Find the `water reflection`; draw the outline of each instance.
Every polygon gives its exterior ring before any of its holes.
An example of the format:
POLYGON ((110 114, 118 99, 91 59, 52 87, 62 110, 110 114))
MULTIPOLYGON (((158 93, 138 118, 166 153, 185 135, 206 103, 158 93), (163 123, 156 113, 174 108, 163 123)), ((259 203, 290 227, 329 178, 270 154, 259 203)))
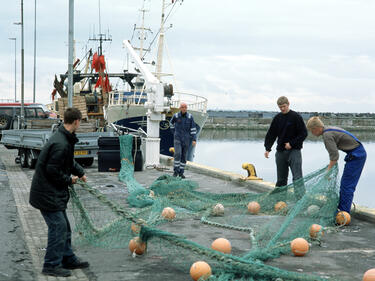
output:
MULTIPOLYGON (((255 164, 258 176, 268 181, 276 182, 276 168, 274 151, 271 152, 269 160, 264 157, 264 137, 267 131, 241 130, 203 130, 200 137, 195 153, 195 162, 238 173, 245 176, 246 172, 241 167, 241 163, 248 162, 255 164)), ((375 181, 375 174, 370 172, 375 170, 375 138, 373 133, 367 132, 354 132, 363 143, 367 152, 368 157, 354 197, 354 202, 360 205, 375 208, 375 201, 372 199, 375 195, 375 190, 372 185, 375 181)), ((309 135, 308 139, 304 143, 304 147, 302 150, 304 176, 327 165, 329 161, 328 154, 321 139, 309 135)), ((340 152, 339 166, 340 176, 343 170, 345 153, 340 152)))

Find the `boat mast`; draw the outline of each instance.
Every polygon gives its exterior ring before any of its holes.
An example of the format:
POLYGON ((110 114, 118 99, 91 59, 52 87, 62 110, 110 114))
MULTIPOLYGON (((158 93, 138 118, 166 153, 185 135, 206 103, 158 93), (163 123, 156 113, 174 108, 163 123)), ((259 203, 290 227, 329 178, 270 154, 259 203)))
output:
POLYGON ((165 32, 164 28, 165 16, 165 0, 162 0, 162 7, 161 22, 159 39, 158 44, 157 60, 156 65, 156 76, 159 81, 161 76, 162 70, 163 50, 164 48, 164 38, 165 32))

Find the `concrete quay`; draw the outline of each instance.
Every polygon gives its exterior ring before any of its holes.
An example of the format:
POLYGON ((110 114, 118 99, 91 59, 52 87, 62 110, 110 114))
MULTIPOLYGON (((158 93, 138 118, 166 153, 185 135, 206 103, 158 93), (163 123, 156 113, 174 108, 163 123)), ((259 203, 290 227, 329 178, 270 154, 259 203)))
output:
MULTIPOLYGON (((84 246, 78 247, 73 245, 78 256, 90 262, 90 268, 83 270, 73 270, 73 276, 66 278, 45 277, 41 272, 47 236, 47 228, 43 219, 39 212, 28 204, 29 189, 34 170, 20 168, 14 161, 17 151, 4 149, 0 144, 0 179, 2 196, 4 204, 0 204, 1 237, 3 248, 0 257, 0 281, 47 280, 92 280, 96 281, 171 280, 191 280, 188 267, 182 270, 170 266, 168 258, 162 255, 154 244, 150 240, 148 254, 133 258, 126 245, 121 249, 107 249, 84 246)), ((310 251, 305 257, 297 258, 290 254, 267 262, 267 264, 291 271, 313 274, 327 279, 344 280, 362 280, 363 273, 367 270, 375 267, 375 242, 374 211, 357 209, 351 224, 325 236, 320 246, 313 245, 310 251)), ((188 162, 186 174, 187 178, 199 182, 199 191, 218 193, 236 192, 240 193, 253 192, 263 192, 274 188, 272 183, 261 181, 242 181, 243 176, 188 162)), ((241 255, 248 247, 248 234, 201 224, 199 220, 185 219, 161 226, 172 233, 182 234, 188 239, 208 247, 215 238, 224 237, 231 241, 234 255, 241 255)), ((101 191, 120 197, 128 196, 124 184, 118 181, 118 173, 98 173, 96 160, 93 166, 86 169, 89 184, 101 191)), ((163 171, 152 169, 134 173, 137 181, 144 186, 149 186, 160 175, 172 172, 169 165, 172 161, 167 157, 162 157, 162 163, 168 168, 163 171)), ((71 217, 71 205, 67 210, 71 217)))

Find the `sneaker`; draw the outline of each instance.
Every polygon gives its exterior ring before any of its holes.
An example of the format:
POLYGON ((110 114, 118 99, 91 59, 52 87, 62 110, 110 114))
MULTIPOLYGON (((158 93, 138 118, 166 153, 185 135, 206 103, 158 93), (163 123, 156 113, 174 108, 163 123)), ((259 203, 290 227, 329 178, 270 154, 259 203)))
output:
POLYGON ((182 179, 186 179, 185 178, 184 174, 180 174, 180 176, 182 179))
POLYGON ((42 274, 51 276, 60 277, 67 277, 71 276, 71 271, 67 269, 65 269, 60 266, 55 266, 57 267, 43 267, 42 274))
POLYGON ((89 263, 86 261, 81 261, 81 260, 77 258, 75 261, 67 263, 63 263, 62 266, 63 268, 68 269, 78 269, 87 268, 89 267, 89 263))
POLYGON ((175 171, 173 174, 173 177, 177 177, 178 175, 177 171, 176 173, 175 171))

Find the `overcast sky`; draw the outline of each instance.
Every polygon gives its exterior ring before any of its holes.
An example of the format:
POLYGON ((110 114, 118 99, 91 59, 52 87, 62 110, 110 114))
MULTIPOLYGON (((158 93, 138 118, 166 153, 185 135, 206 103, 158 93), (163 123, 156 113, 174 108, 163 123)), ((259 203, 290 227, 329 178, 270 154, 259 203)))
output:
MULTIPOLYGON (((169 22, 174 25, 166 33, 167 50, 164 55, 170 59, 164 62, 166 72, 174 72, 178 90, 208 97, 209 109, 256 110, 277 110, 276 99, 285 94, 291 102, 291 108, 300 111, 375 112, 375 0, 238 0, 234 1, 214 0, 186 0, 172 12, 169 22)), ((68 63, 68 0, 37 0, 37 101, 49 104, 54 75, 66 72, 68 63)), ((121 72, 126 65, 126 53, 122 46, 122 40, 131 38, 134 24, 139 24, 142 0, 101 0, 101 30, 111 34, 113 42, 104 44, 109 72, 121 72)), ((14 98, 14 43, 8 37, 17 37, 17 95, 20 96, 20 32, 20 26, 12 24, 20 20, 20 0, 6 2, 0 11, 0 98, 14 98)), ((88 38, 99 31, 98 0, 75 0, 75 35, 77 56, 81 58, 88 44, 88 38)), ((25 52, 25 97, 32 100, 33 66, 34 0, 24 0, 25 52)), ((160 21, 161 1, 147 0, 145 6, 151 10, 146 16, 146 24, 156 33, 160 21)))

